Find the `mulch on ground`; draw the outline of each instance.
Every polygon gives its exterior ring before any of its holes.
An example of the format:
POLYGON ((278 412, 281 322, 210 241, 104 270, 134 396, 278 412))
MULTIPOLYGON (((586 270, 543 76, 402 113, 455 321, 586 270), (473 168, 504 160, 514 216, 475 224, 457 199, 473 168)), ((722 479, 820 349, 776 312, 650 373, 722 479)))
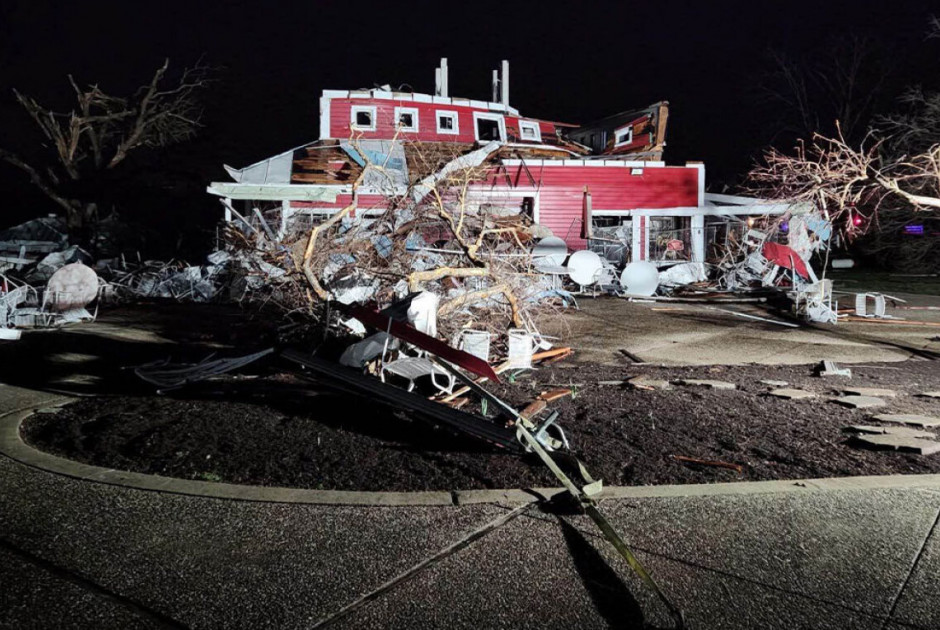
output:
MULTIPOLYGON (((522 374, 490 389, 521 409, 543 390, 569 386, 575 395, 552 402, 574 450, 595 476, 618 486, 940 472, 940 457, 872 451, 851 445, 845 426, 869 423, 871 413, 918 413, 940 416, 940 401, 914 396, 919 392, 940 389, 940 369, 931 360, 852 367, 853 378, 813 377, 812 366, 620 367, 550 366, 522 374), (714 379, 736 383, 738 389, 728 392, 678 384, 668 391, 642 391, 625 386, 598 385, 599 381, 625 380, 641 374, 654 379, 714 379), (896 389, 899 397, 885 399, 889 406, 873 411, 847 409, 830 401, 846 385, 896 389), (771 397, 761 379, 781 380, 818 393, 816 400, 787 401, 771 397), (742 472, 677 461, 674 456, 716 460, 742 466, 742 472)), ((82 399, 54 414, 39 414, 24 422, 23 439, 40 449, 94 465, 175 477, 274 486, 352 490, 445 490, 559 485, 537 458, 508 454, 378 407, 364 399, 320 393, 315 387, 286 373, 268 373, 252 378, 186 388, 172 396, 119 396, 82 399)))

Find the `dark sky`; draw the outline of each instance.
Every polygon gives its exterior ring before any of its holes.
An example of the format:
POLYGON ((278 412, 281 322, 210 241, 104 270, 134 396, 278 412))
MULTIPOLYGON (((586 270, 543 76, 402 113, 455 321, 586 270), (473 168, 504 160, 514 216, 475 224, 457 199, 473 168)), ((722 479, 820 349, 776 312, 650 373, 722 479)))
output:
MULTIPOLYGON (((666 161, 705 160, 710 180, 729 179, 747 167, 755 151, 775 137, 776 116, 758 89, 771 69, 765 52, 772 47, 795 56, 812 54, 833 39, 851 34, 874 38, 891 53, 901 83, 937 73, 940 51, 924 42, 932 3, 928 2, 791 1, 785 2, 660 1, 599 3, 495 2, 292 2, 264 1, 56 2, 6 0, 0 4, 0 146, 21 144, 27 122, 12 99, 12 86, 53 104, 69 97, 65 75, 119 93, 143 82, 164 57, 181 66, 201 58, 223 70, 207 99, 206 124, 199 149, 207 177, 217 177, 219 162, 240 166, 317 137, 317 99, 322 89, 348 89, 386 83, 411 85, 416 91, 433 91, 433 70, 441 56, 449 57, 451 95, 487 99, 491 71, 504 57, 511 62, 511 103, 529 116, 577 122, 667 99, 673 104, 666 161)), ((0 163, 0 184, 12 191, 21 176, 0 163)))

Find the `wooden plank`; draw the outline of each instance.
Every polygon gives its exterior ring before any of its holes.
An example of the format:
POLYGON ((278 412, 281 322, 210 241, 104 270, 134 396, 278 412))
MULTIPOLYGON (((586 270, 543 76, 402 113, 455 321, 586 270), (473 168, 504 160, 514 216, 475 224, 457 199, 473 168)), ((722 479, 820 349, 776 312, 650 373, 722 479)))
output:
POLYGON ((469 401, 469 399, 465 397, 460 397, 453 400, 443 403, 455 409, 459 409, 466 405, 469 401))
POLYGON ((536 399, 522 410, 518 413, 523 417, 531 420, 534 416, 543 411, 547 408, 547 401, 540 399, 536 399))
POLYGON ((857 323, 863 323, 889 325, 901 326, 930 327, 940 327, 940 322, 932 322, 905 320, 878 319, 853 316, 843 318, 839 317, 839 321, 845 321, 857 323))
POLYGON ((551 402, 572 394, 572 390, 568 388, 558 388, 555 389, 544 391, 539 394, 538 399, 547 402, 551 402))

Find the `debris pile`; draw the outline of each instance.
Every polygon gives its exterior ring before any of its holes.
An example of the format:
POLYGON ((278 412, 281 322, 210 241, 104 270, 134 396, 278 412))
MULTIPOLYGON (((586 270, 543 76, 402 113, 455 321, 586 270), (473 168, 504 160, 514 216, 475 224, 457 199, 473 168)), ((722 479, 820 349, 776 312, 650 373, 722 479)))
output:
POLYGON ((0 273, 8 273, 18 271, 35 264, 47 256, 55 252, 60 252, 68 247, 68 239, 64 220, 54 215, 35 219, 0 231, 0 273))
POLYGON ((630 231, 621 227, 592 230, 588 253, 601 253, 590 259, 578 251, 567 262, 570 277, 585 290, 588 286, 594 292, 602 290, 633 299, 720 302, 764 301, 770 296, 786 296, 791 302, 794 315, 809 322, 835 323, 839 317, 837 304, 833 302, 832 282, 816 275, 811 263, 812 257, 828 251, 833 225, 808 204, 794 204, 777 216, 741 218, 734 216, 723 217, 712 225, 713 239, 707 243, 708 257, 698 261, 678 257, 677 252, 688 249, 680 239, 661 243, 661 261, 627 261, 625 253, 630 251, 630 231), (621 262, 622 268, 609 256, 612 247, 619 253, 613 258, 621 262))
POLYGON ((53 273, 45 287, 38 289, 0 274, 0 339, 17 340, 21 335, 21 329, 50 328, 93 320, 95 316, 84 308, 95 301, 99 292, 99 279, 93 270, 80 262, 63 265, 53 273))
POLYGON ((468 346, 488 334, 494 348, 508 349, 515 330, 545 347, 549 345, 539 333, 540 322, 574 300, 556 287, 551 276, 533 266, 532 248, 543 229, 521 210, 518 200, 483 198, 475 192, 487 176, 486 160, 501 148, 495 141, 467 154, 412 155, 417 149, 408 144, 411 177, 406 193, 401 195, 405 147, 400 142, 384 143, 384 154, 364 141, 343 146, 364 166, 352 186, 351 203, 336 212, 297 212, 288 217, 268 218, 257 208, 243 214, 229 207, 235 220, 226 226, 227 253, 240 264, 253 267, 260 281, 246 283, 247 294, 266 293, 289 310, 302 309, 320 319, 321 324, 345 332, 365 333, 360 323, 342 315, 335 305, 374 303, 382 308, 411 296, 421 297, 408 303, 425 313, 422 317, 435 325, 423 329, 431 335, 468 346))

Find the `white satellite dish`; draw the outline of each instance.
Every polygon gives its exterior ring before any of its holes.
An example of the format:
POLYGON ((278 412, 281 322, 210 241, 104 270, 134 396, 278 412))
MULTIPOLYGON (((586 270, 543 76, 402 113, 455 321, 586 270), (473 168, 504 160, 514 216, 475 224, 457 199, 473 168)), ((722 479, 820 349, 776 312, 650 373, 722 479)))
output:
POLYGON ((53 310, 60 312, 84 307, 96 298, 98 291, 98 277, 94 270, 79 262, 64 265, 52 275, 47 284, 45 291, 44 302, 53 310))
POLYGON ((552 236, 541 239, 535 246, 532 251, 533 264, 538 270, 556 269, 562 266, 568 254, 567 245, 563 239, 552 236))
POLYGON ((652 296, 656 290, 659 284, 658 273, 656 266, 651 263, 643 261, 629 263, 622 272, 620 280, 621 285, 627 294, 638 296, 652 296))
POLYGON ((603 267, 602 261, 599 255, 592 251, 588 250, 582 250, 572 254, 569 259, 567 264, 570 278, 576 283, 582 286, 587 286, 595 283, 598 279, 599 273, 603 267))

